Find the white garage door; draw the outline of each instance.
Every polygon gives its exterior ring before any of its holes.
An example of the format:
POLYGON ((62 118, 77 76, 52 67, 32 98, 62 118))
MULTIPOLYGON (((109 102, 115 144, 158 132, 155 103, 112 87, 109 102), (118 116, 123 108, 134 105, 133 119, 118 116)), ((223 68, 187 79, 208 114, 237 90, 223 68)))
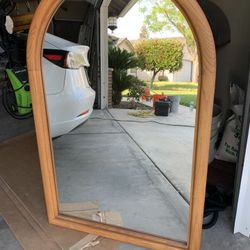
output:
POLYGON ((179 82, 187 82, 192 81, 192 62, 187 60, 183 60, 183 66, 181 70, 177 72, 176 71, 176 76, 175 80, 179 82))

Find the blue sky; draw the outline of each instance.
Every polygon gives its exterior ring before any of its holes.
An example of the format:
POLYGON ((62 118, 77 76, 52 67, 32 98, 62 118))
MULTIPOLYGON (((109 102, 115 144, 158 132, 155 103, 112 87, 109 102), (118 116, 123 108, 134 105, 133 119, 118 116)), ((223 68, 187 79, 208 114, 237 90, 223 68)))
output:
MULTIPOLYGON (((120 18, 118 18, 118 28, 114 31, 113 35, 114 35, 121 38, 127 38, 130 40, 135 40, 139 38, 140 31, 143 24, 144 17, 142 13, 140 13, 139 9, 139 5, 137 2, 124 17, 120 18)), ((150 37, 153 38, 175 37, 180 36, 178 33, 168 32, 167 32, 163 32, 165 33, 150 34, 150 37)), ((109 31, 109 34, 111 34, 111 31, 109 31)))

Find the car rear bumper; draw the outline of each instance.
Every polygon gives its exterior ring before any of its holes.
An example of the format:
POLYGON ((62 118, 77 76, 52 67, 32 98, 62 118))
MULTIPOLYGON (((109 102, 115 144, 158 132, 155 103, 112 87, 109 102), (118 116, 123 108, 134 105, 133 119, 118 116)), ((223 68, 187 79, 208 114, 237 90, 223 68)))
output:
POLYGON ((81 98, 78 98, 74 95, 67 95, 63 92, 57 95, 48 95, 47 97, 48 103, 49 119, 51 136, 52 138, 60 136, 68 133, 73 129, 81 124, 87 120, 91 114, 93 110, 93 106, 95 98, 95 93, 90 87, 88 88, 82 89, 77 93, 81 92, 81 98))
POLYGON ((54 138, 68 133, 83 123, 88 120, 88 119, 92 113, 93 112, 93 108, 91 108, 86 114, 82 115, 71 120, 64 121, 59 123, 56 123, 52 124, 51 130, 52 138, 54 138))

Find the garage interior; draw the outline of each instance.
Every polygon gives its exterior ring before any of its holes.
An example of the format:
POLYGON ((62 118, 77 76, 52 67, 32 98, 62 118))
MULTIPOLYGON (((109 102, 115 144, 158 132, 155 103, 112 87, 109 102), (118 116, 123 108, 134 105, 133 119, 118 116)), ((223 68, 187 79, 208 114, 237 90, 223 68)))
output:
MULTIPOLYGON (((150 165, 159 159, 159 155, 150 155, 150 151, 156 142, 152 138, 158 138, 159 134, 150 134, 150 127, 147 131, 147 124, 120 121, 132 119, 125 113, 120 113, 113 109, 106 111, 100 111, 101 105, 100 34, 100 11, 101 1, 75 1, 71 0, 64 3, 53 19, 49 28, 49 32, 70 41, 90 46, 89 58, 91 67, 88 72, 92 88, 96 91, 95 110, 89 121, 66 136, 53 140, 54 150, 59 150, 65 139, 72 142, 75 148, 79 150, 78 140, 83 141, 93 146, 92 153, 96 161, 88 158, 88 154, 81 155, 90 165, 82 175, 91 174, 90 185, 85 187, 86 193, 77 190, 83 181, 77 168, 67 169, 67 161, 63 158, 64 152, 60 151, 58 160, 63 166, 57 169, 61 208, 65 213, 69 213, 65 204, 78 201, 79 197, 93 199, 92 186, 99 182, 102 186, 109 182, 105 178, 117 179, 117 176, 106 176, 100 171, 97 178, 91 168, 94 164, 105 166, 104 157, 112 161, 130 157, 131 166, 123 170, 123 176, 137 178, 143 174, 137 172, 138 176, 133 176, 138 167, 138 160, 150 170, 150 165), (146 129, 147 139, 140 132, 146 129), (80 184, 76 186, 71 186, 72 181, 80 184), (131 147, 134 153, 125 150, 131 147), (112 147, 115 137, 117 145, 112 147), (69 184, 65 187, 65 183, 70 180, 69 184), (126 136, 126 140, 120 138, 126 136)), ((15 120, 7 114, 0 104, 0 118, 2 126, 0 137, 1 170, 0 175, 1 196, 4 201, 0 206, 0 213, 9 228, 3 230, 4 234, 9 234, 7 242, 3 242, 5 248, 9 243, 10 249, 29 249, 46 244, 46 249, 68 249, 89 235, 52 226, 47 223, 35 136, 33 119, 21 120, 15 120)), ((245 37, 248 32, 247 27, 239 29, 239 22, 245 23, 248 18, 247 8, 241 4, 237 12, 232 1, 216 1, 217 5, 224 10, 230 24, 231 42, 217 49, 217 75, 215 99, 215 103, 222 107, 225 122, 229 105, 229 90, 228 83, 234 81, 247 93, 249 66, 248 56, 245 54, 248 49, 248 41, 238 38, 245 37), (225 64, 225 60, 230 62, 225 64)), ((145 214, 159 214, 159 221, 166 220, 171 221, 171 213, 176 212, 172 217, 178 218, 179 223, 173 222, 171 229, 154 225, 155 234, 166 235, 185 241, 186 233, 186 226, 185 221, 188 215, 188 192, 188 181, 180 179, 178 183, 164 188, 172 191, 162 190, 168 195, 182 191, 180 197, 172 205, 173 209, 166 212, 164 205, 155 207, 154 195, 147 189, 140 192, 147 192, 145 214), (159 211, 159 207, 163 208, 161 214, 159 211), (180 211, 174 211, 178 207, 180 211)), ((250 245, 249 239, 238 234, 233 236, 232 228, 234 208, 233 212, 231 208, 222 213, 216 226, 209 230, 204 230, 203 234, 202 249, 215 249, 219 244, 222 249, 236 249, 236 245, 242 249, 249 249, 250 245)), ((246 143, 247 128, 249 123, 248 107, 245 107, 244 119, 242 127, 242 136, 239 160, 237 164, 236 180, 234 188, 237 200, 246 143)), ((128 245, 105 239, 98 238, 100 243, 89 249, 137 249, 137 247, 128 245)), ((96 197, 98 201, 102 198, 104 202, 113 202, 120 205, 119 209, 124 208, 126 204, 118 203, 125 199, 127 194, 121 193, 119 202, 110 195, 113 189, 107 186, 106 197, 96 197)), ((109 13, 118 15, 126 6, 128 1, 114 1, 110 2, 109 13)), ((14 16, 27 13, 27 5, 22 1, 18 1, 18 7, 10 14, 14 16)), ((122 225, 123 221, 117 214, 111 216, 105 215, 108 223, 122 225)), ((130 187, 132 197, 134 189, 138 190, 140 186, 149 187, 148 178, 141 185, 138 179, 134 179, 135 186, 130 187)), ((37 1, 29 1, 30 12, 34 12, 37 6, 37 1)), ((167 135, 157 142, 156 152, 164 144, 167 135)), ((162 182, 159 172, 153 175, 157 183, 162 182)), ((100 208, 90 204, 92 210, 97 212, 100 208)), ((164 125, 159 125, 159 133, 164 129, 164 125)), ((169 123, 169 120, 160 119, 162 123, 169 123)), ((79 207, 74 214, 79 216, 79 207)), ((145 227, 135 229, 146 231, 145 227)), ((85 145, 81 150, 90 149, 85 145)), ((175 200, 169 196, 166 200, 175 200)), ((170 181, 174 179, 170 173, 170 181)), ((192 148, 188 151, 182 153, 192 152, 192 148)), ((189 138, 187 144, 193 140, 189 138)), ((110 166, 110 161, 105 163, 110 166)), ((249 4, 245 0, 245 6, 249 4)), ((188 180, 191 176, 185 176, 188 180)), ((180 114, 181 120, 184 115, 180 114)), ((72 159, 77 156, 71 155, 72 159)), ((139 198, 134 196, 135 201, 139 198)), ((80 216, 86 218, 85 214, 80 216)), ((73 152, 79 155, 78 151, 73 152)), ((141 203, 143 208, 145 203, 141 203)), ((133 203, 131 207, 136 207, 133 203)), ((143 221, 139 224, 143 226, 143 221)))

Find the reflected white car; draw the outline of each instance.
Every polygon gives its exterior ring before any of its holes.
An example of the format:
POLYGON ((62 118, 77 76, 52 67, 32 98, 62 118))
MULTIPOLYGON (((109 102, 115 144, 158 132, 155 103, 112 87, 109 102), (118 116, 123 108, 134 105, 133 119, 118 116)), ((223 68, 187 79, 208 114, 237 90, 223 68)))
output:
POLYGON ((43 66, 43 73, 46 97, 50 128, 52 138, 57 137, 67 133, 87 120, 93 111, 93 106, 95 98, 95 91, 90 87, 86 69, 89 65, 87 56, 89 49, 89 47, 76 44, 47 33, 45 37, 42 62, 43 66))

